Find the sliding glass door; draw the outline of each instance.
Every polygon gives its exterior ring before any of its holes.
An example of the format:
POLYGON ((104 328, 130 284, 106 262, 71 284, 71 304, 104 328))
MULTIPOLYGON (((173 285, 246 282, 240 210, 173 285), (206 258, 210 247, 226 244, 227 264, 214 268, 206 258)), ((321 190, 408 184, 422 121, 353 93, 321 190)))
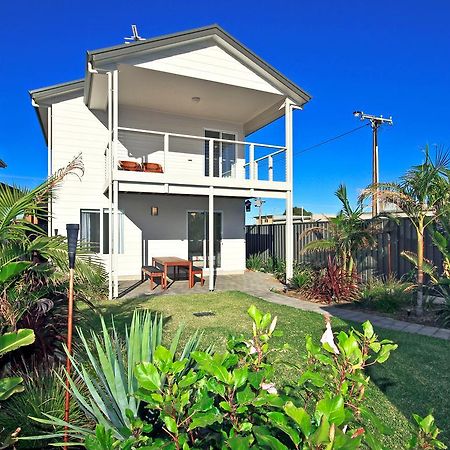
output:
MULTIPOLYGON (((193 261, 197 266, 208 267, 209 255, 209 219, 207 211, 191 211, 187 213, 188 229, 188 258, 193 261)), ((221 252, 222 230, 222 212, 214 212, 214 267, 221 267, 221 252)))
MULTIPOLYGON (((236 144, 229 142, 222 142, 214 140, 214 144, 213 155, 214 159, 213 164, 213 177, 235 177, 236 153, 236 144)), ((235 141, 236 139, 235 134, 219 131, 205 130, 205 137, 208 138, 221 139, 231 141, 235 141)), ((205 140, 205 176, 209 176, 209 142, 205 140)))

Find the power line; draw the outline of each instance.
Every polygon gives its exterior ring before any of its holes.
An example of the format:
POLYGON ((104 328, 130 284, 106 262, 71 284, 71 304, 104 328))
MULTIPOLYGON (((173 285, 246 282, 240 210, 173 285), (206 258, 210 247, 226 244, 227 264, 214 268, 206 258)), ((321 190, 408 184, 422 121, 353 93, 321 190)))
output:
POLYGON ((311 146, 297 151, 298 152, 294 151, 294 154, 298 153, 299 154, 303 153, 323 145, 341 138, 346 136, 369 125, 369 123, 365 123, 365 124, 343 133, 328 139, 311 146))

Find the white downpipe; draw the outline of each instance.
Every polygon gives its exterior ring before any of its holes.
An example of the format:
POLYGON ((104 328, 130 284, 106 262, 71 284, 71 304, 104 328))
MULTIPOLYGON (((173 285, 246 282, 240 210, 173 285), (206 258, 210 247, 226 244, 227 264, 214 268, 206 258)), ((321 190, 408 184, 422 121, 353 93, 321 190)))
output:
POLYGON ((293 104, 290 99, 286 99, 285 106, 285 135, 286 157, 286 181, 288 188, 286 192, 286 232, 285 230, 286 244, 285 252, 286 260, 286 283, 293 277, 293 211, 293 204, 293 151, 293 123, 292 119, 293 111, 293 104))
POLYGON ((208 218, 209 218, 208 222, 209 248, 209 258, 208 262, 209 266, 209 291, 214 291, 214 193, 213 188, 214 187, 210 186, 209 191, 209 199, 208 218))
POLYGON ((113 293, 113 297, 117 298, 119 293, 118 280, 118 263, 119 241, 119 189, 118 180, 114 179, 115 170, 116 166, 117 154, 119 112, 118 97, 119 99, 118 84, 118 71, 114 70, 112 74, 113 88, 113 112, 112 116, 113 134, 113 141, 111 157, 112 167, 113 190, 114 208, 113 214, 114 218, 113 227, 113 269, 114 276, 113 293))

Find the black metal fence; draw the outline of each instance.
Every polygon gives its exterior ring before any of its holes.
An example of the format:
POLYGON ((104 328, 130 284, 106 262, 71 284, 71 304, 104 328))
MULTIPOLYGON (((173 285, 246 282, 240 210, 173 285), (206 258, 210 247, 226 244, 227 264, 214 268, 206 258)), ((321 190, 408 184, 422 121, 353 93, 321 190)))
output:
MULTIPOLYGON (((380 276, 392 273, 400 277, 409 273, 413 268, 412 264, 401 255, 401 251, 411 251, 416 252, 416 232, 410 221, 406 218, 401 218, 398 223, 390 222, 384 226, 377 236, 377 245, 373 248, 358 252, 357 259, 357 266, 362 278, 366 280, 374 276, 380 276)), ((285 224, 271 224, 267 225, 246 225, 246 254, 247 258, 252 255, 259 254, 266 260, 271 257, 275 257, 284 260, 285 256, 285 224)), ((302 250, 307 243, 320 238, 327 233, 329 222, 315 222, 313 223, 294 223, 294 261, 299 262, 307 262, 317 265, 323 265, 326 257, 325 252, 304 254, 302 250), (307 229, 320 228, 313 233, 305 234, 307 229)), ((432 242, 430 235, 426 232, 424 253, 426 258, 432 261, 438 267, 442 267, 442 256, 432 242)))

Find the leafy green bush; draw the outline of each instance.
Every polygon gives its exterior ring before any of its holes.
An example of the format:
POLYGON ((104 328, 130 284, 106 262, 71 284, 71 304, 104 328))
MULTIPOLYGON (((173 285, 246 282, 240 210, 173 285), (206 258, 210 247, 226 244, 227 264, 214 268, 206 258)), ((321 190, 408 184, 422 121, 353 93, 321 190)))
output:
POLYGON ((247 269, 255 271, 260 271, 263 269, 264 265, 264 260, 261 254, 257 253, 259 254, 254 254, 250 256, 247 258, 246 265, 247 269))
MULTIPOLYGON (((178 357, 174 349, 160 345, 153 351, 153 358, 134 365, 132 371, 137 384, 134 396, 144 407, 136 411, 125 409, 128 425, 119 431, 109 420, 98 420, 95 431, 81 429, 69 424, 70 434, 74 444, 81 439, 88 450, 139 449, 210 449, 215 448, 237 450, 252 448, 284 450, 289 448, 322 450, 366 448, 376 450, 384 448, 379 437, 391 431, 365 404, 365 394, 369 381, 365 368, 384 363, 398 346, 391 341, 378 339, 370 322, 363 323, 362 332, 354 329, 334 335, 328 317, 325 331, 318 345, 309 335, 306 340, 306 371, 289 360, 290 365, 298 369, 298 381, 290 386, 276 386, 274 382, 274 368, 288 348, 271 348, 270 343, 273 336, 280 335, 276 330, 277 319, 250 306, 248 313, 252 320, 252 337, 230 336, 225 353, 192 351, 189 357, 178 357)), ((438 440, 439 431, 429 419, 420 419, 417 440, 405 443, 405 447, 434 449, 446 447, 438 440)), ((114 375, 105 373, 105 378, 114 375)))
MULTIPOLYGON (((30 416, 45 419, 47 413, 61 420, 64 418, 65 396, 65 389, 60 380, 64 373, 60 368, 56 373, 52 371, 42 371, 22 374, 24 391, 5 402, 0 411, 0 433, 5 437, 20 427, 19 437, 33 436, 44 434, 51 434, 56 430, 53 426, 36 422, 29 419, 30 416)), ((70 422, 76 426, 88 426, 89 420, 82 411, 76 400, 72 398, 70 409, 70 422)), ((14 446, 19 449, 48 448, 52 438, 43 441, 27 440, 19 440, 14 446)), ((77 379, 75 384, 79 390, 84 388, 77 379)))
POLYGON ((361 291, 360 301, 363 306, 377 311, 389 313, 397 311, 403 307, 407 306, 413 303, 413 296, 411 283, 397 280, 395 277, 390 276, 386 278, 378 278, 371 281, 364 285, 361 291))

